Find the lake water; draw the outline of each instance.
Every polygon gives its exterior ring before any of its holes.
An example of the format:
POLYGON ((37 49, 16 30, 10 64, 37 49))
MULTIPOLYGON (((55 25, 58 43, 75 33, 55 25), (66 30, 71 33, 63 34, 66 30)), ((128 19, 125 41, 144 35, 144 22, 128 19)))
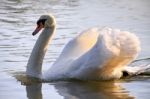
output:
MULTIPOLYGON (((55 35, 50 46, 43 65, 43 71, 50 67, 53 62, 54 62, 61 52, 66 43, 85 29, 96 26, 107 26, 129 31, 133 32, 139 37, 141 41, 141 45, 142 49, 137 59, 144 59, 150 57, 150 5, 150 0, 1 0, 0 3, 0 99, 135 99, 149 99, 150 91, 150 76, 139 76, 132 78, 110 81, 89 82, 73 81, 68 82, 63 81, 55 82, 40 82, 32 80, 33 81, 26 81, 26 78, 23 76, 30 53, 36 40, 38 36, 31 36, 32 32, 35 28, 37 19, 43 14, 49 13, 53 13, 56 18, 57 22, 57 30, 55 35)), ((148 59, 143 62, 150 62, 148 59)))

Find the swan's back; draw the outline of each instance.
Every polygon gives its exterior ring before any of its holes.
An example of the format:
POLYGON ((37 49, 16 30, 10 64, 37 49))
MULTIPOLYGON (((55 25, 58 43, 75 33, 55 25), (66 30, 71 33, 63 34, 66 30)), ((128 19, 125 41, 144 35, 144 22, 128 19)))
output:
POLYGON ((120 31, 119 29, 103 28, 104 29, 98 28, 94 28, 94 31, 93 29, 87 30, 89 31, 84 32, 68 43, 66 47, 64 49, 58 60, 54 64, 48 73, 49 78, 59 79, 60 78, 74 78, 87 80, 110 79, 119 78, 121 77, 123 68, 136 58, 137 55, 140 50, 140 43, 137 37, 132 33, 131 33, 124 31, 120 31))

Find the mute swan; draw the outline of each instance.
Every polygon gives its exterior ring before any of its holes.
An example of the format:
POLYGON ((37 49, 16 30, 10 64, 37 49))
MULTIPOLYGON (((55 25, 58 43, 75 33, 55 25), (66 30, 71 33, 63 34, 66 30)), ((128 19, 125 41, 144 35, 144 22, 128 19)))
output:
POLYGON ((140 50, 140 43, 138 38, 132 33, 125 31, 121 31, 118 29, 106 28, 108 27, 102 28, 92 28, 82 32, 82 33, 70 41, 65 47, 59 57, 49 70, 42 74, 42 67, 43 59, 47 50, 49 44, 51 40, 54 33, 55 33, 56 23, 54 16, 50 15, 42 15, 37 22, 37 27, 33 33, 33 35, 37 34, 42 28, 44 29, 40 35, 33 49, 30 57, 28 61, 26 72, 28 76, 39 78, 45 80, 49 80, 68 79, 73 78, 83 80, 103 80, 116 79, 120 78, 123 74, 123 71, 134 73, 138 71, 138 69, 134 71, 132 71, 132 67, 126 68, 128 64, 132 62, 136 57, 138 53, 140 50))

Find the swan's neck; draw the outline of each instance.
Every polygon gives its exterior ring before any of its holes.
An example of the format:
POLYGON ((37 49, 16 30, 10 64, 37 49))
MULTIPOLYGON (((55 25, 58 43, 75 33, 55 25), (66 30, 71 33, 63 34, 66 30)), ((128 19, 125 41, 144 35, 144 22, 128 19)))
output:
POLYGON ((36 77, 37 78, 41 78, 42 71, 42 67, 43 59, 47 50, 49 44, 51 40, 52 36, 53 35, 55 31, 55 27, 50 27, 52 28, 44 28, 44 29, 36 42, 36 43, 33 49, 29 59, 28 62, 26 72, 28 76, 36 77))

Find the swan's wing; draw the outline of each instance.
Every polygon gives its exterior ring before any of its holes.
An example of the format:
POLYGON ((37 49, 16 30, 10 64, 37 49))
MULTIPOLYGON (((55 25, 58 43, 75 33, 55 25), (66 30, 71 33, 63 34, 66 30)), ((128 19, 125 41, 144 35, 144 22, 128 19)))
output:
POLYGON ((123 68, 129 64, 137 55, 140 49, 139 42, 138 38, 134 35, 134 34, 116 29, 105 28, 101 30, 89 30, 93 32, 85 32, 80 35, 68 43, 64 49, 60 57, 52 67, 49 72, 51 76, 52 77, 56 79, 63 78, 72 78, 93 80, 104 79, 110 79, 119 78, 121 77, 123 68))
POLYGON ((72 69, 73 68, 71 72, 73 78, 78 77, 76 78, 83 79, 108 79, 119 78, 121 77, 123 68, 128 65, 131 61, 133 61, 137 55, 140 49, 139 41, 137 37, 134 34, 116 29, 104 28, 101 32, 100 30, 100 34, 96 43, 92 49, 82 56, 76 60, 74 64, 75 66, 72 65, 72 69), (75 70, 76 68, 76 72, 75 70))
MULTIPOLYGON (((43 77, 48 78, 57 79, 66 77, 63 75, 67 75, 68 72, 72 72, 73 68, 77 66, 72 66, 76 64, 74 62, 86 53, 94 46, 97 41, 98 35, 99 35, 98 28, 90 28, 92 29, 87 29, 89 30, 84 31, 79 35, 70 41, 68 43, 63 50, 59 57, 51 67, 44 75, 46 75, 43 77)), ((78 62, 82 61, 83 60, 79 60, 78 62)), ((80 67, 79 64, 78 66, 80 67)))
POLYGON ((99 34, 98 29, 99 28, 93 28, 89 29, 83 32, 79 35, 70 41, 68 43, 63 50, 61 54, 57 60, 56 63, 58 63, 60 61, 64 61, 69 60, 76 59, 81 56, 92 48, 95 44, 97 40, 99 34))

